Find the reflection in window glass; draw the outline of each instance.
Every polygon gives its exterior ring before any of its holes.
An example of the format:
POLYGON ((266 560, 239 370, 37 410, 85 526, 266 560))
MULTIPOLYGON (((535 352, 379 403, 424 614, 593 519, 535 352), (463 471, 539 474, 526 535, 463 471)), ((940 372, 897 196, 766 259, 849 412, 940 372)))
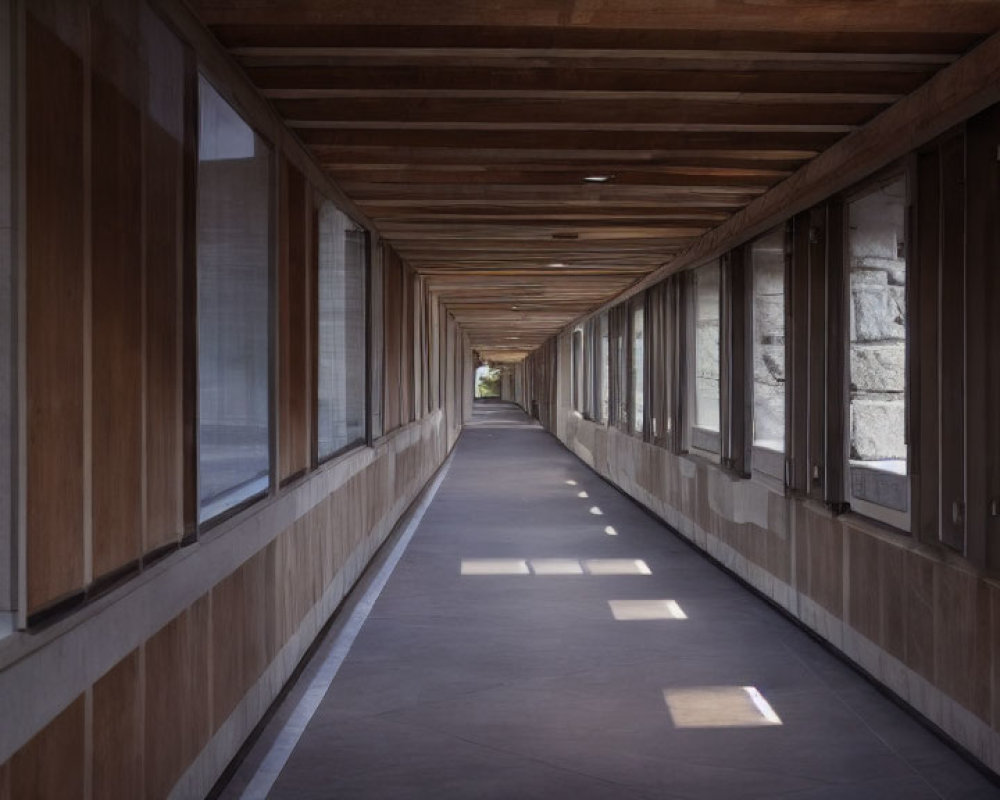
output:
POLYGON ((600 421, 607 422, 609 411, 609 385, 608 381, 609 361, 609 329, 608 316, 606 312, 600 317, 600 350, 598 363, 600 400, 600 421))
POLYGON ((328 201, 323 201, 318 211, 318 317, 317 454, 323 459, 365 438, 365 416, 366 250, 365 231, 328 201))
POLYGON ((200 520, 204 521, 268 489, 269 477, 269 293, 270 149, 202 77, 199 86, 200 120, 197 221, 200 520))
POLYGON ((695 356, 695 406, 694 425, 700 428, 717 432, 720 428, 720 267, 717 261, 696 269, 693 274, 695 356))
POLYGON ((578 329, 573 332, 572 339, 572 400, 573 408, 578 411, 582 411, 583 366, 583 339, 584 335, 582 329, 578 329))
POLYGON ((753 276, 753 445, 783 452, 785 445, 785 303, 784 288, 785 266, 785 238, 783 229, 778 229, 754 242, 751 248, 753 276))
POLYGON ((868 467, 906 474, 907 447, 905 441, 905 299, 906 265, 904 249, 904 225, 906 194, 905 181, 902 177, 892 183, 849 204, 848 215, 849 232, 848 239, 850 274, 850 459, 868 467))
POLYGON ((632 358, 631 365, 632 371, 631 382, 633 394, 633 404, 632 427, 634 431, 641 432, 643 428, 644 416, 644 375, 643 371, 644 363, 644 310, 641 306, 633 310, 632 323, 632 358))

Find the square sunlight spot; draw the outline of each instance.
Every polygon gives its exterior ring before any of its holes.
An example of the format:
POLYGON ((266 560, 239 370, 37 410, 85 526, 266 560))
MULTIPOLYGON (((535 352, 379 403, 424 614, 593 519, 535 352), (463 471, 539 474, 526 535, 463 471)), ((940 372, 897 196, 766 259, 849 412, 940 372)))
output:
POLYGON ((535 575, 583 575, 584 571, 579 561, 574 559, 531 559, 530 566, 535 575))
POLYGON ((649 600, 608 600, 614 619, 621 621, 644 620, 682 620, 688 618, 676 601, 669 599, 651 599, 649 600))
POLYGON ((644 561, 639 559, 591 559, 583 561, 583 566, 590 575, 651 575, 651 571, 644 561))
POLYGON ((770 705, 754 686, 706 686, 677 689, 663 689, 663 695, 674 725, 678 728, 736 728, 781 725, 781 720, 770 705))
POLYGON ((616 530, 613 526, 609 525, 605 527, 604 531, 607 535, 612 536, 617 536, 618 534, 616 530))
POLYGON ((529 575, 530 571, 527 562, 521 559, 462 559, 461 564, 461 575, 529 575))

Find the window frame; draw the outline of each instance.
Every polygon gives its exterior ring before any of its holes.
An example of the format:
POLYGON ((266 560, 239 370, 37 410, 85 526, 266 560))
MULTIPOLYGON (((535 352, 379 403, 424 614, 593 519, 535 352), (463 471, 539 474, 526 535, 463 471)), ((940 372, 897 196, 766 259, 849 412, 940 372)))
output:
POLYGON ((746 392, 748 428, 747 447, 750 453, 750 472, 753 477, 785 490, 788 480, 787 468, 791 439, 790 388, 791 336, 789 291, 792 268, 793 249, 791 219, 770 229, 745 245, 747 300, 746 328, 747 346, 746 392), (754 254, 755 245, 774 235, 782 235, 782 274, 783 365, 785 377, 783 384, 783 446, 781 450, 760 445, 756 442, 757 399, 755 375, 757 339, 756 318, 757 263, 754 254))
POLYGON ((648 426, 647 418, 648 402, 648 349, 646 292, 642 292, 630 299, 628 304, 627 347, 627 433, 641 439, 645 439, 648 426), (642 375, 637 376, 636 358, 636 317, 642 315, 643 326, 642 351, 640 369, 642 375), (642 419, 638 421, 637 400, 641 396, 642 402, 642 419), (642 386, 635 386, 637 377, 641 378, 642 386))
POLYGON ((372 410, 372 389, 373 383, 371 354, 373 350, 372 334, 373 324, 373 257, 372 234, 365 226, 358 222, 332 199, 318 192, 314 204, 314 219, 315 243, 312 256, 313 288, 311 301, 314 323, 311 340, 313 380, 312 396, 313 407, 312 436, 313 464, 314 468, 340 457, 347 453, 372 444, 374 424, 372 410), (319 448, 319 405, 320 341, 319 337, 320 317, 320 231, 319 217, 322 203, 328 203, 338 212, 344 215, 363 235, 364 300, 362 304, 363 321, 362 325, 365 337, 363 373, 364 377, 363 430, 362 436, 327 454, 321 454, 319 448))
POLYGON ((913 528, 914 494, 913 483, 914 449, 914 433, 912 424, 913 396, 912 364, 914 339, 917 334, 912 316, 914 293, 917 277, 914 271, 913 221, 917 183, 915 154, 910 154, 902 160, 889 165, 838 196, 835 202, 840 206, 841 286, 840 302, 843 316, 841 343, 842 351, 842 393, 840 457, 843 473, 843 499, 852 511, 909 535, 913 528), (851 304, 850 204, 874 194, 900 180, 904 182, 903 236, 906 279, 904 294, 905 301, 903 420, 903 433, 907 451, 905 476, 851 463, 851 336, 850 332, 851 304), (903 511, 855 494, 857 481, 870 478, 879 490, 878 480, 895 488, 902 487, 905 493, 907 509, 903 511))
POLYGON ((276 495, 279 489, 278 472, 278 432, 280 424, 277 397, 279 343, 277 334, 278 296, 278 208, 280 172, 278 168, 278 147, 253 121, 253 117, 226 88, 226 82, 217 78, 213 70, 199 59, 193 71, 192 84, 193 96, 190 100, 193 115, 194 137, 193 169, 195 176, 191 197, 193 227, 191 237, 194 262, 191 267, 194 284, 193 322, 194 328, 193 363, 192 368, 195 417, 192 460, 193 464, 194 522, 197 537, 229 520, 248 508, 276 495), (200 169, 201 85, 202 79, 225 102, 248 128, 268 147, 267 213, 268 221, 267 272, 268 306, 267 315, 268 461, 268 482, 265 488, 210 516, 203 517, 201 491, 202 467, 201 463, 202 447, 200 399, 201 382, 199 272, 197 263, 198 221, 201 191, 200 169))
POLYGON ((722 293, 722 257, 708 260, 685 272, 684 290, 685 320, 685 335, 684 339, 686 384, 683 401, 687 411, 685 415, 684 438, 685 449, 688 453, 700 456, 716 463, 721 463, 724 427, 722 413, 722 314, 723 310, 722 293), (718 274, 718 288, 717 301, 720 329, 718 359, 720 384, 718 413, 719 429, 714 430, 697 425, 697 379, 698 359, 697 355, 698 339, 697 335, 698 303, 696 287, 696 272, 713 266, 718 274))

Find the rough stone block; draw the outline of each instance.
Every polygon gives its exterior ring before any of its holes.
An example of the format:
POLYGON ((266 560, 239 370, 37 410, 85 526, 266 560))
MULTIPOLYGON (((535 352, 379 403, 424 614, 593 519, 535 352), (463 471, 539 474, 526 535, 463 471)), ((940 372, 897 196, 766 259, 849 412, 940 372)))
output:
POLYGON ((720 349, 719 338, 720 332, 718 320, 706 322, 699 322, 697 330, 696 347, 696 375, 700 378, 708 378, 718 380, 720 372, 719 357, 720 349))
POLYGON ((851 387, 853 391, 864 392, 903 392, 905 388, 905 344, 901 341, 884 344, 866 345, 856 344, 851 346, 851 387))
POLYGON ((876 271, 852 272, 851 283, 851 335, 852 341, 864 342, 871 341, 902 340, 905 336, 904 300, 901 287, 889 287, 887 273, 876 271))
POLYGON ((861 460, 879 460, 902 459, 906 458, 906 446, 904 440, 904 404, 902 399, 878 399, 863 396, 854 398, 851 405, 851 458, 861 460))

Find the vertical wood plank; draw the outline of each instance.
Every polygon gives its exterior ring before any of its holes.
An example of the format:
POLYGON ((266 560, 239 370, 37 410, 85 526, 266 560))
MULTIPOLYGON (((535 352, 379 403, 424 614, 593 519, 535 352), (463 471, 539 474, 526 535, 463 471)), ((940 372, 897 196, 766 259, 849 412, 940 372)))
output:
POLYGON ((1000 501, 1000 422, 995 411, 1000 405, 1000 315, 996 311, 1000 297, 1000 275, 996 267, 1000 259, 1000 163, 997 157, 997 144, 1000 139, 1000 106, 995 106, 969 121, 967 128, 967 297, 966 333, 967 353, 967 430, 975 435, 967 435, 967 512, 968 526, 967 555, 973 562, 1000 570, 1000 506, 995 517, 992 512, 992 500, 1000 501))
POLYGON ((93 685, 93 751, 92 798, 124 797, 138 798, 143 796, 142 705, 139 650, 134 650, 93 685))
POLYGON ((808 448, 809 428, 809 269, 810 213, 805 211, 794 218, 791 225, 791 243, 786 271, 786 311, 785 316, 788 363, 786 386, 786 452, 791 461, 790 488, 797 493, 809 494, 808 448))
POLYGON ((84 69, 79 48, 84 24, 80 7, 65 5, 59 20, 65 40, 29 12, 26 21, 26 320, 27 466, 26 553, 27 611, 28 615, 84 586, 83 502, 83 378, 84 118, 84 69))
POLYGON ((826 278, 828 251, 827 206, 823 205, 808 212, 808 239, 807 262, 804 266, 808 271, 808 433, 807 454, 808 492, 811 497, 821 501, 825 498, 826 472, 826 429, 825 424, 827 383, 826 346, 827 307, 826 298, 826 278))
POLYGON ((941 214, 940 269, 937 295, 940 306, 939 324, 941 353, 939 390, 940 406, 940 441, 941 485, 940 536, 943 543, 963 554, 965 549, 965 319, 965 147, 964 134, 948 139, 941 147, 941 214))
POLYGON ((181 316, 183 312, 183 199, 185 84, 185 55, 183 45, 153 12, 148 12, 143 19, 143 33, 148 63, 147 110, 144 120, 143 183, 145 311, 145 475, 146 483, 145 552, 154 551, 180 539, 183 533, 183 346, 181 316))
POLYGON ((912 284, 909 298, 911 307, 907 309, 908 324, 913 326, 916 352, 911 362, 912 397, 910 415, 917 428, 919 441, 915 460, 911 529, 919 540, 930 543, 938 540, 940 471, 939 462, 940 433, 939 416, 939 346, 940 218, 941 204, 939 150, 935 147, 917 156, 916 214, 915 239, 911 247, 913 277, 906 282, 912 284))
POLYGON ((137 48, 137 25, 133 14, 119 13, 112 19, 95 12, 92 16, 93 73, 92 78, 91 212, 92 326, 92 452, 93 575, 96 580, 139 558, 142 545, 142 304, 141 300, 142 238, 141 131, 140 102, 142 70, 137 48))
POLYGON ((166 797, 177 780, 208 740, 212 723, 210 699, 208 638, 210 601, 206 594, 147 641, 144 654, 145 672, 144 706, 145 710, 144 741, 144 767, 147 797, 166 797))
POLYGON ((846 379, 848 342, 847 323, 847 298, 849 286, 845 260, 845 241, 844 204, 833 200, 828 207, 828 225, 826 271, 826 308, 827 324, 825 334, 826 366, 825 419, 826 432, 824 501, 836 507, 846 502, 846 410, 849 404, 846 379))
POLYGON ((81 695, 16 753, 10 760, 10 785, 12 798, 32 798, 36 800, 71 800, 85 797, 85 698, 81 695))

